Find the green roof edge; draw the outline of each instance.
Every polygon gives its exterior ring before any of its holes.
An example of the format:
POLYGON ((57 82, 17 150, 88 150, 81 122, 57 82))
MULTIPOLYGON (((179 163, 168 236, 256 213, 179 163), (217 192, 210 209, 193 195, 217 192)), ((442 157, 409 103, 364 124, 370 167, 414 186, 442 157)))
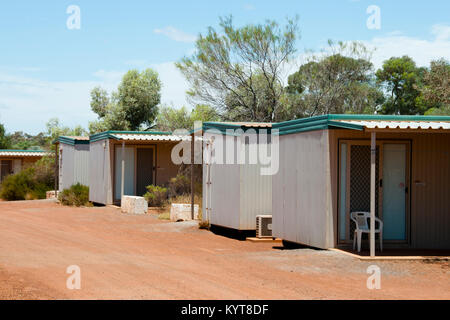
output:
POLYGON ((169 135, 173 133, 171 132, 155 131, 125 131, 113 130, 109 130, 107 131, 106 131, 90 135, 90 142, 94 142, 107 139, 114 139, 119 140, 121 139, 114 135, 116 134, 146 134, 165 135, 169 135))
POLYGON ((282 135, 308 131, 340 128, 354 130, 364 130, 363 126, 356 124, 346 123, 334 120, 374 120, 397 121, 450 121, 450 116, 437 116, 403 115, 370 115, 348 114, 331 114, 327 115, 324 115, 307 118, 302 118, 273 124, 272 128, 276 130, 278 129, 278 134, 282 135))
POLYGON ((263 130, 267 130, 267 132, 271 132, 272 128, 270 127, 263 127, 257 126, 253 127, 248 125, 243 125, 227 123, 219 122, 204 122, 202 127, 203 131, 209 130, 212 129, 218 130, 221 134, 228 135, 236 136, 239 134, 229 133, 228 134, 227 129, 241 129, 244 131, 246 131, 250 129, 263 130))
POLYGON ((60 136, 52 143, 54 144, 58 142, 63 143, 69 145, 84 144, 89 144, 90 141, 88 140, 81 140, 66 136, 60 136))

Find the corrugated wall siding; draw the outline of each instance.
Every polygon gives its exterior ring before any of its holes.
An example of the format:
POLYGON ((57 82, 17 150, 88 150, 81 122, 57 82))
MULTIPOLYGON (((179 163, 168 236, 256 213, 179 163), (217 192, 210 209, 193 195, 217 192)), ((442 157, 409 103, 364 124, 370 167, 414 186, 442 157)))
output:
POLYGON ((80 183, 84 185, 89 186, 89 144, 83 144, 81 145, 75 145, 74 162, 74 179, 73 183, 80 183))
POLYGON ((245 230, 256 230, 256 216, 264 214, 272 214, 272 175, 261 175, 260 173, 261 165, 252 165, 248 164, 246 165, 240 165, 240 212, 241 210, 240 219, 240 229, 245 230))
POLYGON ((334 246, 333 224, 331 202, 328 148, 328 132, 323 130, 280 136, 280 165, 279 172, 273 176, 272 197, 273 227, 273 235, 282 239, 321 248, 328 248, 334 246))
MULTIPOLYGON (((237 164, 237 142, 237 138, 233 136, 225 136, 227 143, 234 144, 235 148, 233 157, 228 161, 236 164, 212 164, 210 171, 211 176, 210 199, 211 215, 210 220, 211 224, 217 225, 240 230, 255 230, 256 226, 256 215, 265 214, 271 214, 272 210, 272 176, 262 176, 260 173, 260 165, 254 164, 237 164)), ((206 165, 203 165, 203 206, 206 207, 206 183, 207 176, 206 165)), ((220 135, 217 139, 222 138, 220 135)), ((223 147, 227 144, 224 142, 223 147)), ((248 144, 246 148, 248 151, 248 144)))
POLYGON ((72 185, 78 183, 89 186, 89 145, 85 144, 72 146, 60 143, 60 151, 62 148, 62 167, 60 173, 59 190, 62 190, 68 188, 72 185))
POLYGON ((60 191, 64 189, 69 188, 74 180, 74 147, 64 144, 60 144, 60 150, 62 150, 62 161, 60 161, 60 176, 59 189, 60 191))
POLYGON ((239 165, 229 165, 215 164, 211 166, 211 205, 210 203, 211 210, 210 223, 216 225, 222 226, 230 228, 239 229, 240 217, 240 195, 239 176, 240 172, 239 165))
POLYGON ((111 156, 109 140, 101 140, 99 141, 90 143, 89 162, 90 187, 89 192, 89 200, 93 202, 104 204, 113 204, 112 195, 112 175, 110 163, 111 163, 110 158, 111 156))

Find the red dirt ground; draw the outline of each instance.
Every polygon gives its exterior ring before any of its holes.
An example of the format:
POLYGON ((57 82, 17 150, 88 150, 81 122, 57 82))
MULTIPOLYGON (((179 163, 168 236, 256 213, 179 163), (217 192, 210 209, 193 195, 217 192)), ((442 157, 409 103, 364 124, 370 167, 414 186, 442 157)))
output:
POLYGON ((119 209, 105 207, 83 208, 70 208, 46 201, 0 202, 0 298, 5 299, 450 299, 450 270, 448 261, 433 262, 413 261, 382 261, 372 262, 362 261, 336 252, 305 249, 281 250, 270 243, 250 243, 227 238, 198 228, 194 223, 175 223, 159 220, 153 215, 137 216, 121 214, 119 209), (366 270, 370 264, 377 264, 382 270, 381 290, 369 290, 366 286, 367 275, 366 270), (66 267, 77 264, 81 269, 81 290, 70 290, 66 288, 66 267))

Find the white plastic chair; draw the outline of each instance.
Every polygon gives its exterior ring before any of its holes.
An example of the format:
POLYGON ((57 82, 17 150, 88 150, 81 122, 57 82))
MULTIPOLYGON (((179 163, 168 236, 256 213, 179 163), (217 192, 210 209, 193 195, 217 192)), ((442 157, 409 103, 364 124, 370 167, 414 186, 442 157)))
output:
MULTIPOLYGON (((370 233, 370 230, 368 221, 370 221, 370 212, 351 212, 351 219, 355 222, 356 226, 354 233, 353 246, 353 250, 355 250, 356 240, 358 245, 358 252, 361 252, 361 247, 362 233, 370 233)), ((383 251, 382 240, 383 242, 383 222, 379 218, 375 217, 375 221, 378 222, 378 228, 375 228, 375 233, 379 233, 380 251, 383 251)))

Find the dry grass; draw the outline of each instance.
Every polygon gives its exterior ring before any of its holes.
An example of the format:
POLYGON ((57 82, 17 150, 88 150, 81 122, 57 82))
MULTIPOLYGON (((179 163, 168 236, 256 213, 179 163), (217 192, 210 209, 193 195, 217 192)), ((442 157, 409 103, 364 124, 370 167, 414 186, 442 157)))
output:
POLYGON ((170 212, 168 211, 165 212, 158 215, 158 219, 163 220, 170 220, 170 212))
POLYGON ((210 227, 209 221, 201 221, 203 220, 199 221, 199 229, 209 229, 210 227))
MULTIPOLYGON (((191 204, 191 198, 190 194, 181 195, 169 198, 168 200, 164 202, 163 206, 159 207, 149 207, 149 213, 158 215, 158 219, 165 220, 170 220, 170 208, 172 203, 177 204, 191 204)), ((201 195, 194 195, 194 203, 199 205, 199 218, 201 221, 202 213, 201 209, 202 205, 202 199, 201 195)))

